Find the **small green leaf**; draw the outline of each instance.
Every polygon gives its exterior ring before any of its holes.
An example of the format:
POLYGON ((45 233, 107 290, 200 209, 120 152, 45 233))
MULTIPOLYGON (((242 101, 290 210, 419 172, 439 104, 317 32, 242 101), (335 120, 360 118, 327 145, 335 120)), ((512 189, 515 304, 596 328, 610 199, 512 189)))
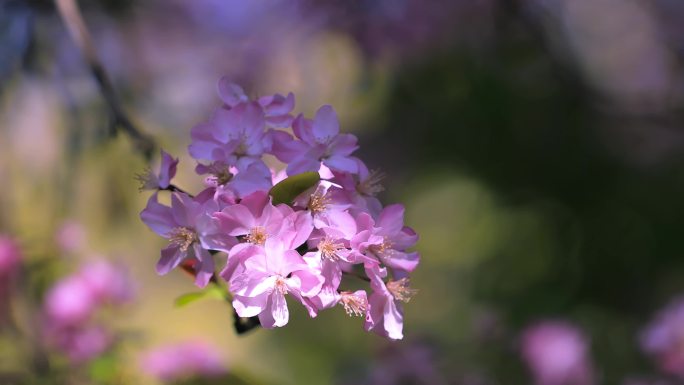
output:
POLYGON ((215 286, 210 287, 198 292, 193 292, 184 294, 180 296, 173 302, 176 307, 183 307, 198 300, 210 298, 221 300, 226 300, 226 295, 225 291, 221 287, 215 286))
POLYGON ((269 193, 272 196, 274 205, 282 203, 291 204, 295 197, 316 184, 320 179, 318 172, 306 172, 291 176, 278 183, 272 187, 269 193))

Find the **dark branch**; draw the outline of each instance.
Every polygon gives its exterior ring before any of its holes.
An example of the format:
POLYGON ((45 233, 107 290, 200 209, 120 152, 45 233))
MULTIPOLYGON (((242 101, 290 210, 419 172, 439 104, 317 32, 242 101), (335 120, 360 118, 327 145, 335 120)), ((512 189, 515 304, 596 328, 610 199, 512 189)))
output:
POLYGON ((108 75, 98 58, 92 39, 76 0, 55 0, 58 11, 70 34, 80 50, 86 62, 111 113, 114 129, 122 131, 130 137, 135 147, 148 161, 152 158, 156 145, 153 139, 145 134, 134 125, 123 109, 108 75))

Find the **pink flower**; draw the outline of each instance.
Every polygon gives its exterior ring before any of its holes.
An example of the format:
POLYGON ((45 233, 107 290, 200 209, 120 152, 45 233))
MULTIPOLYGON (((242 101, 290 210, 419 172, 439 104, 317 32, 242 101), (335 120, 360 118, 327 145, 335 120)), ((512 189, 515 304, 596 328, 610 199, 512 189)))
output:
POLYGON ((230 290, 234 296, 233 305, 237 313, 242 317, 258 316, 262 326, 266 328, 281 327, 287 324, 289 316, 285 295, 290 294, 307 308, 313 318, 316 314, 315 310, 307 297, 314 297, 320 290, 324 279, 310 268, 296 251, 288 248, 277 238, 266 240, 263 248, 258 246, 250 246, 249 255, 237 268, 230 281, 230 290))
POLYGON ((352 239, 351 246, 360 253, 374 258, 391 268, 396 272, 412 272, 418 264, 420 259, 419 253, 405 251, 410 247, 414 246, 418 239, 418 235, 410 227, 404 226, 404 206, 395 204, 384 208, 379 215, 377 222, 366 213, 362 213, 357 216, 357 226, 359 233, 352 239))
POLYGON ((221 376, 227 373, 227 370, 220 352, 213 346, 200 341, 190 341, 181 343, 159 347, 146 353, 142 358, 140 362, 141 368, 150 375, 161 381, 169 382, 176 381, 203 378, 212 378, 221 376))
POLYGON ((199 202, 182 193, 172 193, 172 206, 169 207, 159 204, 156 192, 148 201, 147 207, 141 212, 141 218, 153 231, 169 240, 169 245, 161 251, 161 256, 156 268, 158 274, 163 275, 175 268, 185 259, 193 259, 197 261, 195 283, 200 287, 205 287, 214 273, 214 261, 208 250, 228 251, 236 242, 235 238, 220 232, 218 221, 211 215, 218 210, 218 204, 213 200, 199 202))
MULTIPOLYGON (((293 118, 290 113, 294 107, 295 103, 294 94, 290 92, 287 97, 277 94, 262 97, 257 100, 258 104, 263 108, 265 117, 266 123, 272 127, 285 128, 291 125, 293 118)), ((248 103, 249 99, 242 88, 238 85, 231 82, 227 77, 222 77, 218 83, 218 92, 219 96, 226 106, 232 108, 240 104, 248 103)))
POLYGON ((325 105, 318 110, 313 121, 300 115, 293 121, 293 131, 298 140, 294 140, 290 134, 280 131, 271 131, 273 145, 272 152, 278 159, 288 164, 287 171, 288 176, 310 171, 317 172, 322 164, 335 171, 358 173, 358 166, 356 160, 350 155, 358 148, 356 136, 349 134, 340 134, 338 117, 331 106, 325 105))
POLYGON ((349 247, 350 240, 355 234, 355 227, 346 234, 337 229, 331 228, 324 228, 315 232, 309 239, 308 245, 312 248, 316 248, 316 251, 307 253, 303 257, 306 262, 315 269, 320 271, 324 281, 323 285, 320 292, 313 300, 319 310, 336 305, 340 299, 340 295, 338 289, 341 282, 344 269, 350 268, 352 264, 362 263, 363 260, 358 259, 356 254, 353 253, 349 247))
POLYGON ((383 279, 387 277, 387 271, 376 263, 365 263, 365 269, 366 273, 370 279, 370 284, 373 291, 368 300, 368 308, 364 327, 366 331, 372 331, 382 336, 396 340, 403 338, 403 311, 402 302, 409 302, 412 297, 417 291, 409 287, 409 282, 408 278, 402 278, 398 280, 391 280, 385 283, 383 279))
POLYGON ((119 305, 132 300, 133 294, 129 278, 124 270, 103 260, 99 260, 84 265, 79 271, 59 281, 47 292, 43 306, 43 335, 51 346, 67 355, 72 362, 85 362, 97 357, 109 348, 113 340, 111 333, 95 322, 98 311, 107 305, 119 305))
POLYGON ((232 166, 221 161, 217 161, 208 165, 198 164, 196 170, 198 174, 210 174, 205 180, 206 185, 216 188, 217 194, 222 194, 228 189, 232 195, 238 198, 244 197, 256 191, 267 191, 273 186, 271 170, 260 160, 255 161, 250 159, 246 162, 238 162, 238 166, 232 166))
POLYGON ((581 331, 573 325, 563 321, 544 321, 528 327, 522 334, 521 340, 523 358, 530 369, 535 379, 535 383, 539 385, 586 385, 593 384, 593 371, 588 357, 589 343, 587 339, 581 331))
POLYGON ((672 374, 684 379, 684 297, 680 297, 671 302, 667 307, 660 311, 642 333, 640 339, 642 349, 654 357, 662 371, 672 374))
POLYGON ((143 174, 137 176, 137 178, 141 183, 140 190, 149 190, 166 189, 171 185, 171 180, 175 175, 177 170, 177 166, 179 162, 178 158, 175 159, 163 150, 161 150, 161 162, 159 174, 155 174, 149 169, 143 174))
POLYGON ((277 235, 283 225, 284 213, 271 204, 270 196, 264 191, 257 191, 247 196, 238 204, 225 207, 222 211, 214 215, 218 220, 222 231, 227 234, 233 236, 243 236, 245 241, 254 244, 263 245, 270 236, 277 235))
POLYGON ((8 237, 0 235, 0 281, 4 281, 15 275, 19 266, 21 259, 21 251, 17 243, 12 239, 8 237))
POLYGON ((319 184, 306 191, 294 199, 294 207, 304 209, 310 214, 313 219, 313 224, 316 229, 320 229, 328 227, 339 230, 343 233, 348 234, 356 231, 356 224, 353 217, 346 210, 350 205, 344 201, 342 194, 342 190, 337 186, 322 180, 319 184))
POLYGON ((270 136, 265 135, 265 118, 263 109, 257 102, 239 104, 229 110, 218 108, 209 122, 197 125, 191 131, 192 142, 188 148, 190 154, 194 159, 222 162, 230 166, 236 166, 240 160, 244 169, 251 161, 260 161, 263 153, 270 150, 271 145, 270 136))
POLYGON ((365 164, 361 160, 356 159, 359 171, 358 174, 339 172, 335 172, 332 182, 339 184, 342 188, 346 197, 351 205, 350 212, 355 215, 365 212, 369 214, 373 217, 377 217, 382 209, 382 205, 376 195, 385 189, 380 183, 385 176, 384 173, 376 171, 369 171, 365 164))
POLYGON ((73 253, 81 250, 86 241, 86 235, 83 226, 78 222, 69 220, 71 221, 66 221, 60 226, 55 235, 55 241, 62 252, 67 253, 73 253))

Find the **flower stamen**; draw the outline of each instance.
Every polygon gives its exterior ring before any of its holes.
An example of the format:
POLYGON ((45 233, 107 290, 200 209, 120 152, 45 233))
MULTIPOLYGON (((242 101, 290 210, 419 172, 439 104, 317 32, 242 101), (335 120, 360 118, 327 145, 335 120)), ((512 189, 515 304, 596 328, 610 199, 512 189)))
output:
POLYGON ((169 240, 171 244, 179 247, 181 251, 186 252, 193 243, 198 241, 198 236, 194 230, 186 227, 177 227, 171 230, 169 240))
POLYGON ((266 230, 263 226, 256 226, 251 229, 249 234, 244 238, 247 242, 258 245, 263 245, 268 237, 266 230))
POLYGON ((386 177, 385 173, 378 170, 372 170, 369 174, 367 178, 359 183, 356 187, 357 192, 363 195, 372 197, 385 190, 384 187, 379 183, 386 177))
POLYGON ((412 297, 418 293, 418 289, 413 289, 409 287, 410 283, 410 278, 403 278, 396 281, 389 281, 386 285, 388 290, 396 300, 408 303, 412 297))
POLYGON ((367 304, 366 299, 354 293, 345 291, 340 293, 340 301, 344 308, 347 315, 352 316, 363 316, 367 309, 367 304))

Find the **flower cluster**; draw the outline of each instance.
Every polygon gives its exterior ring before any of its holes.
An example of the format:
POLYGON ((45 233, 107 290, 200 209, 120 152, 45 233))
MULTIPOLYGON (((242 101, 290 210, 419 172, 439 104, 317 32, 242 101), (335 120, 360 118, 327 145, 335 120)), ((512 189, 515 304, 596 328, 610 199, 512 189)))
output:
POLYGON ((662 371, 684 380, 684 297, 680 297, 675 299, 657 314, 651 322, 643 331, 640 337, 641 346, 644 351, 653 357, 662 371))
POLYGON ((98 315, 104 307, 121 305, 132 300, 133 295, 129 278, 123 270, 103 260, 88 263, 81 267, 79 271, 58 281, 47 293, 44 304, 43 334, 48 343, 67 355, 71 361, 78 362, 87 361, 102 354, 113 343, 111 334, 97 321, 98 315))
POLYGON ((522 334, 521 340, 522 346, 522 356, 530 369, 535 379, 535 383, 539 385, 590 385, 594 383, 594 373, 589 357, 589 340, 580 329, 574 325, 565 321, 542 321, 528 327, 522 334))
POLYGON ((157 265, 157 273, 164 274, 179 266, 194 271, 196 285, 203 287, 216 278, 213 254, 224 251, 228 259, 218 275, 227 282, 234 309, 240 317, 256 317, 265 328, 281 327, 288 323, 287 295, 301 303, 313 318, 321 310, 341 305, 349 315, 365 316, 365 329, 393 339, 402 339, 403 319, 402 303, 408 301, 416 291, 409 286, 409 274, 418 266, 419 254, 410 250, 418 240, 417 234, 404 224, 404 207, 398 204, 383 206, 375 195, 383 189, 379 184, 383 175, 369 170, 363 162, 352 155, 358 147, 356 136, 340 133, 339 119, 331 106, 322 106, 312 119, 293 115, 294 94, 265 96, 255 100, 248 98, 242 88, 224 79, 219 80, 218 93, 223 103, 208 120, 192 128, 189 154, 198 162, 195 171, 205 177, 202 191, 193 196, 171 183, 178 161, 162 151, 161 172, 142 176, 144 189, 171 190, 170 207, 160 203, 156 191, 150 198, 140 217, 153 231, 169 240, 157 265), (344 290, 343 277, 357 278, 369 282, 370 290, 344 290), (264 161, 267 154, 285 164, 279 172, 264 161))
POLYGON ((163 382, 177 382, 197 378, 211 378, 220 377, 228 371, 219 351, 213 346, 201 341, 187 341, 171 345, 161 346, 147 352, 141 359, 140 365, 143 370, 151 376, 163 382))

